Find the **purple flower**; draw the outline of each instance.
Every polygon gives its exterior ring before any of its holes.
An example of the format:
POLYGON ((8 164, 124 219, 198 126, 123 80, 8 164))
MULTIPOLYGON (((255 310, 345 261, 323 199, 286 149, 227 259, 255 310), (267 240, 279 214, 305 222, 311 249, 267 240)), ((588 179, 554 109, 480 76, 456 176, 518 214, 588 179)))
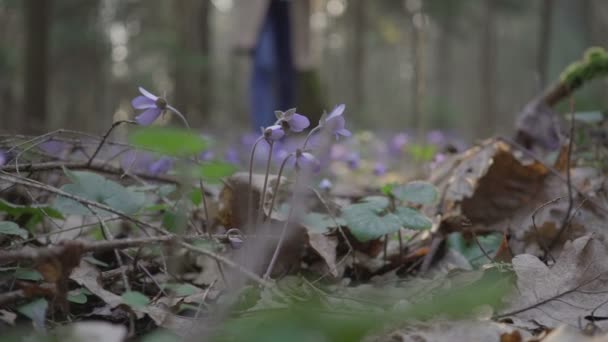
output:
POLYGON ((354 170, 359 168, 360 160, 359 154, 355 152, 354 152, 350 154, 346 160, 346 162, 348 166, 351 170, 354 170))
POLYGON ((446 135, 442 132, 438 130, 434 130, 427 133, 427 142, 434 145, 441 145, 445 143, 447 139, 446 135))
POLYGON ((312 154, 308 152, 304 152, 299 149, 296 151, 295 166, 296 170, 303 170, 308 171, 314 173, 318 173, 320 170, 320 162, 312 154))
POLYGON ((270 141, 276 141, 280 139, 285 135, 285 131, 281 125, 273 125, 266 128, 265 128, 263 133, 265 138, 266 139, 270 141))
POLYGON ((1 166, 5 165, 7 161, 7 157, 5 152, 0 150, 0 166, 1 166))
POLYGON ((209 150, 200 153, 199 158, 203 161, 210 161, 214 159, 215 158, 215 154, 213 151, 209 150))
POLYGON ((404 146, 409 142, 409 137, 407 133, 397 133, 391 140, 389 144, 389 148, 390 152, 394 155, 400 155, 403 151, 404 146))
POLYGON ((153 94, 139 86, 139 90, 142 95, 138 96, 132 100, 132 106, 136 109, 145 110, 140 115, 136 116, 135 120, 139 125, 146 126, 151 125, 167 108, 181 117, 182 116, 174 107, 170 106, 166 100, 153 94))
POLYGON ((351 132, 345 129, 345 120, 343 114, 346 105, 342 104, 335 107, 329 115, 325 114, 322 117, 320 121, 320 126, 325 127, 336 137, 336 141, 340 136, 346 137, 351 136, 351 132))
POLYGON ((430 168, 433 169, 437 168, 440 165, 447 159, 446 155, 442 153, 437 153, 439 154, 436 154, 433 160, 430 165, 430 168))
POLYGON ((319 188, 323 190, 327 191, 331 189, 333 185, 329 179, 325 178, 324 179, 323 178, 319 184, 319 188))
POLYGON ((148 172, 154 175, 158 175, 167 173, 171 168, 173 164, 173 160, 171 158, 167 157, 161 157, 161 158, 155 161, 148 166, 148 172))
POLYGON ((310 122, 308 118, 295 112, 297 110, 294 108, 288 110, 284 112, 280 111, 275 111, 275 114, 278 120, 277 124, 281 125, 284 131, 287 132, 291 131, 294 132, 301 132, 309 126, 310 122))
POLYGON ((374 175, 379 176, 386 174, 387 170, 387 168, 385 164, 381 162, 376 162, 374 166, 373 171, 374 175))
POLYGON ((239 153, 237 149, 233 147, 229 147, 225 152, 224 155, 224 159, 229 163, 236 165, 240 164, 240 158, 239 153))

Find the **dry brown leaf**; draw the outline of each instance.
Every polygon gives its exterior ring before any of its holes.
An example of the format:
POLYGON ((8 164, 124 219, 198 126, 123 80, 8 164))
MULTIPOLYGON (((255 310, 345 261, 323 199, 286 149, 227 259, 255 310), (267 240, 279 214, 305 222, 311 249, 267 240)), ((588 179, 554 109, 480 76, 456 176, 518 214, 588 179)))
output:
POLYGON ((76 322, 70 325, 66 332, 68 336, 62 336, 64 340, 73 341, 102 342, 121 342, 125 340, 127 336, 127 330, 125 326, 121 325, 109 324, 111 323, 100 321, 85 321, 81 322, 76 322))
POLYGON ((74 281, 80 285, 85 287, 111 307, 114 308, 121 304, 123 299, 119 296, 109 291, 105 290, 99 282, 100 272, 95 266, 82 259, 78 267, 75 268, 70 277, 74 281))
MULTIPOLYGON (((513 267, 517 277, 517 285, 518 291, 509 299, 508 308, 498 317, 509 317, 526 326, 533 324, 538 326, 555 327, 565 324, 578 327, 580 321, 594 310, 596 316, 608 316, 608 306, 600 305, 608 301, 608 257, 608 246, 601 236, 593 235, 588 235, 571 242, 567 242, 561 254, 554 265, 550 268, 542 262, 535 256, 527 254, 518 255, 513 260, 513 267)), ((601 327, 608 328, 608 322, 596 322, 601 327)))
MULTIPOLYGON (((476 341, 501 341, 501 336, 505 334, 519 333, 520 336, 529 337, 529 333, 512 327, 505 324, 484 320, 464 320, 462 321, 434 321, 427 324, 411 325, 399 331, 392 333, 389 338, 380 339, 380 341, 426 342, 441 341, 461 342, 476 341)), ((516 340, 510 340, 515 342, 516 340)))
POLYGON ((335 277, 339 275, 338 271, 336 267, 336 249, 338 245, 338 240, 337 236, 333 235, 327 235, 319 233, 312 232, 308 229, 308 237, 309 243, 312 249, 323 258, 328 268, 331 275, 335 277))
POLYGON ((574 341, 585 342, 608 342, 608 333, 600 336, 592 336, 584 334, 579 328, 572 327, 572 326, 563 325, 558 328, 550 332, 542 342, 570 342, 574 341))

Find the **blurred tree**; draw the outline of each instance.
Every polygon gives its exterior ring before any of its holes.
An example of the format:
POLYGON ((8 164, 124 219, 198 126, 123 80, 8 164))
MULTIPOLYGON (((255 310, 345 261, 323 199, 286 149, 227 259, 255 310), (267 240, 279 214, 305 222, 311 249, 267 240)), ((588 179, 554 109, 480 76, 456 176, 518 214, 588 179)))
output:
POLYGON ((496 3, 492 0, 482 1, 482 31, 480 49, 480 83, 481 89, 480 96, 480 115, 476 122, 478 135, 482 137, 486 137, 494 132, 496 128, 496 118, 498 115, 496 105, 496 58, 497 54, 496 15, 496 3))
POLYGON ((547 76, 549 64, 551 34, 554 0, 542 0, 542 5, 540 9, 539 38, 537 61, 536 67, 538 74, 539 87, 542 91, 547 85, 547 76))
POLYGON ((365 41, 365 36, 367 31, 366 8, 367 0, 351 0, 349 4, 352 12, 350 16, 351 17, 352 33, 352 92, 352 104, 355 111, 362 112, 365 101, 364 82, 365 65, 366 55, 365 50, 366 46, 365 41))
MULTIPOLYGON (((111 123, 112 115, 107 106, 106 95, 110 74, 108 67, 111 60, 109 45, 100 20, 100 0, 53 0, 54 6, 52 13, 53 19, 51 41, 51 57, 52 69, 49 93, 52 100, 49 104, 51 113, 47 119, 47 129, 65 128, 78 129, 96 132, 101 132, 111 123)), ((126 32, 119 32, 123 37, 126 32)))
POLYGON ((41 1, 37 0, 25 0, 24 5, 25 50, 24 79, 24 114, 27 119, 27 123, 21 130, 28 133, 38 133, 43 130, 47 117, 47 99, 49 40, 50 17, 52 5, 52 0, 41 1))
POLYGON ((209 120, 209 114, 212 88, 210 84, 210 21, 210 1, 186 0, 174 0, 174 5, 176 44, 173 54, 175 89, 175 105, 187 113, 192 126, 200 127, 209 120))
MULTIPOLYGON (((19 74, 19 51, 16 47, 21 39, 21 24, 19 20, 21 9, 21 2, 13 1, 4 1, 0 3, 0 76, 0 109, 0 120, 2 120, 2 128, 10 132, 16 133, 19 124, 17 110, 16 87, 19 86, 18 78, 19 74)), ((18 110, 19 114, 22 111, 18 110)))

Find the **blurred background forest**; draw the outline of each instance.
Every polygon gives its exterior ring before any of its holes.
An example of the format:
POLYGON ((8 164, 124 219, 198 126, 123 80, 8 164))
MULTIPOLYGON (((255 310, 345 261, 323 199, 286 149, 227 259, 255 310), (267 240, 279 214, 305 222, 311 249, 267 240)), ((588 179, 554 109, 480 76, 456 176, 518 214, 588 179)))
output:
MULTIPOLYGON (((297 107, 299 112, 313 117, 339 103, 346 103, 350 128, 376 130, 383 132, 436 129, 452 131, 469 141, 495 133, 511 131, 517 112, 551 82, 555 81, 564 67, 581 56, 586 46, 608 46, 608 0, 294 0, 300 8, 294 22, 300 25, 303 43, 294 49, 297 62, 297 107)), ((241 33, 238 8, 240 0, 0 0, 0 109, 2 131, 10 133, 31 133, 64 128, 100 133, 109 127, 111 120, 134 117, 130 103, 140 85, 157 94, 165 94, 171 103, 185 113, 193 125, 205 132, 242 132, 250 127, 248 90, 251 59, 235 43, 241 33)), ((608 104, 608 82, 596 82, 576 94, 577 110, 605 109, 608 104)))

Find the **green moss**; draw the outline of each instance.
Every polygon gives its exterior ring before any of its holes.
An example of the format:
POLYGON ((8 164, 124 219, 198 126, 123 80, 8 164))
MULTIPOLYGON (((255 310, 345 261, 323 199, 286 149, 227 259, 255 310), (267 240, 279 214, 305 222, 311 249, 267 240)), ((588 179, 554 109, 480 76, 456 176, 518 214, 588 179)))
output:
POLYGON ((608 74, 608 53, 604 48, 598 47, 592 47, 587 49, 582 60, 570 64, 562 73, 559 79, 569 87, 574 89, 580 87, 585 82, 608 74))

